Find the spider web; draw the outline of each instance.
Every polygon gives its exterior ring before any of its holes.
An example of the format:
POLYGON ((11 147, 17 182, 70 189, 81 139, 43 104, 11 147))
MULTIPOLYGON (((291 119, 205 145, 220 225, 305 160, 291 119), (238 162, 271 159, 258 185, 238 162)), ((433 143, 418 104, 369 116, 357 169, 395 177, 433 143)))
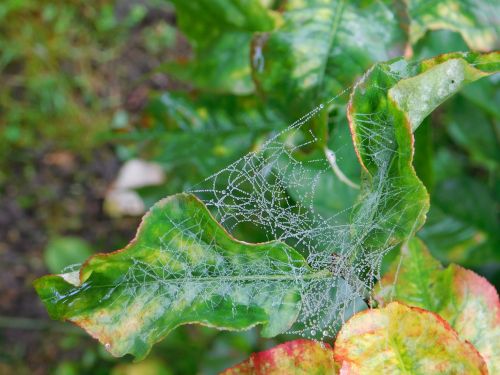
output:
MULTIPOLYGON (((193 321, 205 321, 205 316, 192 316, 197 311, 188 307, 203 304, 202 314, 217 310, 221 304, 232 304, 232 316, 227 317, 229 326, 243 306, 249 309, 256 305, 266 310, 270 319, 268 336, 285 333, 321 340, 328 340, 334 337, 341 324, 354 313, 367 307, 366 302, 375 281, 379 279, 382 259, 395 245, 394 236, 406 211, 413 208, 409 203, 401 210, 401 202, 407 202, 412 190, 390 175, 391 164, 397 152, 392 121, 384 110, 378 113, 355 113, 357 134, 369 140, 357 150, 376 167, 369 184, 361 183, 361 189, 342 172, 342 159, 337 157, 345 146, 341 142, 332 150, 326 147, 319 153, 311 153, 314 144, 324 144, 309 126, 314 118, 343 105, 345 96, 354 89, 349 87, 336 96, 324 102, 285 129, 272 136, 257 150, 246 155, 210 177, 189 191, 200 198, 222 226, 238 240, 245 231, 262 234, 266 240, 274 240, 260 256, 251 253, 235 252, 229 256, 219 235, 213 233, 213 219, 205 212, 191 209, 189 215, 171 216, 159 210, 168 229, 159 236, 153 236, 148 244, 138 243, 137 256, 130 256, 130 266, 112 285, 103 300, 114 299, 108 307, 110 316, 126 309, 132 316, 149 313, 154 315, 171 314, 174 321, 187 312, 193 321), (338 180, 339 186, 356 191, 357 200, 350 200, 337 212, 329 214, 319 210, 316 199, 320 185, 325 178, 338 180), (307 264, 295 258, 289 250, 281 248, 282 256, 276 256, 275 247, 285 243, 302 254, 307 264), (295 294, 299 295, 299 307, 295 315, 295 294), (151 306, 146 312, 141 310, 144 306, 151 306), (305 159, 303 154, 313 154, 305 159)), ((68 282, 78 286, 78 272, 63 275, 68 282)), ((380 72, 399 78, 400 73, 390 67, 380 72)), ((163 326, 158 330, 167 333, 170 328, 163 326)), ((330 193, 332 197, 340 192, 334 189, 330 193)), ((389 87, 379 87, 385 92, 389 87)), ((340 121, 338 126, 348 126, 340 121)))
MULTIPOLYGON (((396 150, 393 129, 383 113, 355 113, 359 132, 369 137, 369 145, 360 151, 372 159, 378 171, 373 178, 372 189, 360 192, 359 199, 345 209, 351 213, 348 221, 341 219, 346 212, 339 212, 328 216, 319 213, 314 203, 319 181, 328 173, 354 188, 357 186, 343 175, 335 157, 337 150, 325 149, 324 155, 316 159, 305 161, 297 155, 318 141, 318 137, 307 126, 311 120, 351 90, 351 86, 338 95, 321 104, 285 129, 272 137, 256 151, 248 154, 207 179, 190 191, 199 196, 214 214, 217 220, 232 234, 239 233, 238 229, 252 227, 264 232, 267 240, 277 240, 288 244, 301 252, 305 256, 309 266, 316 270, 331 270, 331 278, 307 282, 297 277, 294 284, 300 286, 301 302, 300 312, 296 323, 286 332, 320 340, 333 337, 340 325, 355 312, 366 307, 365 302, 374 283, 379 278, 382 258, 398 244, 390 241, 393 231, 397 231, 398 220, 404 213, 397 204, 412 192, 407 189, 398 189, 394 178, 389 178, 390 164, 396 150), (374 234, 381 238, 376 248, 364 244, 365 239, 374 234), (290 198, 290 190, 302 192, 290 198), (390 230, 385 230, 388 223, 392 226, 390 230)), ((389 74, 398 75, 397 71, 389 74)))
MULTIPOLYGON (((397 113, 384 105, 389 89, 397 88, 396 83, 415 74, 417 65, 408 64, 403 60, 395 60, 391 63, 377 64, 356 84, 321 104, 253 151, 206 179, 189 191, 200 198, 222 226, 237 239, 244 240, 245 231, 254 239, 260 235, 276 242, 253 245, 231 240, 193 195, 181 194, 153 207, 147 221, 155 223, 138 232, 144 240, 133 241, 130 251, 119 252, 117 265, 122 271, 111 283, 105 278, 89 278, 81 286, 78 271, 62 275, 65 280, 79 288, 62 294, 55 291, 51 302, 71 303, 78 294, 94 287, 107 304, 96 317, 98 330, 111 338, 116 327, 108 323, 117 316, 126 316, 119 323, 127 326, 128 340, 116 353, 129 353, 138 333, 152 343, 180 324, 201 323, 219 327, 247 328, 257 323, 263 323, 263 336, 287 333, 322 340, 333 338, 341 324, 355 312, 364 308, 374 284, 380 277, 381 264, 385 255, 414 233, 423 220, 427 199, 425 189, 409 166, 409 139, 396 138, 397 113), (350 111, 357 140, 357 151, 367 171, 362 173, 360 187, 343 173, 342 159, 336 157, 346 144, 335 147, 315 134, 311 122, 318 117, 324 118, 335 108, 342 107, 344 95, 350 92, 354 103, 370 89, 364 108, 377 108, 377 112, 350 111), (316 199, 325 176, 353 189, 360 188, 356 200, 350 200, 337 212, 321 211, 316 199), (152 331, 150 325, 134 325, 137 315, 144 321, 162 323, 152 331), (248 319, 243 315, 250 311, 255 314, 248 319), (327 145, 319 153, 317 145, 327 145), (381 101, 376 99, 379 89, 381 101)), ((409 101, 409 117, 413 126, 439 103, 426 104, 419 101, 429 91, 436 91, 442 101, 454 92, 465 76, 454 73, 460 68, 457 58, 439 66, 448 75, 429 90, 423 85, 416 98, 409 101)), ((336 188, 327 193, 344 198, 336 188)), ((396 91, 399 96, 406 92, 396 91)))

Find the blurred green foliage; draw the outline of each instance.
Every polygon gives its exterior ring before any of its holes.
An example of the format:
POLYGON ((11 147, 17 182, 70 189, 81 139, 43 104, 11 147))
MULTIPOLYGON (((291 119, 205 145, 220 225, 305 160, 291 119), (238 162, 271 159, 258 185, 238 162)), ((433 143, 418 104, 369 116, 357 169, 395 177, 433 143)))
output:
POLYGON ((152 374, 215 374, 245 359, 248 354, 254 351, 264 350, 276 345, 277 341, 271 340, 263 341, 255 331, 250 331, 239 333, 219 332, 209 328, 199 327, 195 329, 191 327, 180 327, 166 340, 157 345, 147 359, 139 363, 133 363, 131 358, 114 358, 100 345, 87 345, 80 335, 72 335, 66 334, 64 339, 57 344, 64 350, 70 352, 78 348, 85 348, 76 360, 67 360, 56 363, 52 367, 55 374, 86 374, 101 375, 110 374, 115 375, 130 374, 135 375, 152 374))
POLYGON ((65 268, 74 265, 83 263, 88 257, 92 255, 92 251, 90 245, 86 242, 78 237, 73 237, 68 236, 64 237, 57 237, 50 240, 45 249, 44 254, 44 260, 47 267, 50 272, 55 274, 62 273, 65 268))
POLYGON ((120 20, 115 11, 115 2, 108 0, 70 0, 5 0, 0 3, 0 72, 1 76, 0 101, 0 161, 8 160, 9 155, 17 150, 36 147, 41 138, 61 148, 83 152, 95 145, 97 134, 105 130, 110 122, 110 111, 116 108, 121 100, 113 86, 112 70, 108 66, 125 44, 129 30, 145 16, 146 8, 138 4, 120 20))

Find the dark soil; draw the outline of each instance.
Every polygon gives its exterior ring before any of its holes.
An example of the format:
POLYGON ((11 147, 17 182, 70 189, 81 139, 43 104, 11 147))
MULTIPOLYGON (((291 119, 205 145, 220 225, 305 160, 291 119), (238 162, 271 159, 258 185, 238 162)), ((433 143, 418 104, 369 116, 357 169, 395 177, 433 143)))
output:
POLYGON ((0 312, 1 322, 0 346, 6 350, 1 359, 7 363, 21 360, 35 374, 46 374, 47 364, 62 360, 69 353, 61 353, 58 343, 61 335, 57 330, 71 330, 71 326, 52 323, 34 290, 32 284, 36 278, 48 272, 43 261, 43 251, 51 235, 75 235, 87 240, 96 251, 109 251, 122 247, 132 238, 139 220, 135 218, 110 219, 102 210, 105 193, 116 175, 119 164, 110 146, 103 146, 87 159, 62 151, 44 151, 23 155, 28 160, 11 165, 10 178, 0 198, 0 263, 4 271, 0 273, 0 312))

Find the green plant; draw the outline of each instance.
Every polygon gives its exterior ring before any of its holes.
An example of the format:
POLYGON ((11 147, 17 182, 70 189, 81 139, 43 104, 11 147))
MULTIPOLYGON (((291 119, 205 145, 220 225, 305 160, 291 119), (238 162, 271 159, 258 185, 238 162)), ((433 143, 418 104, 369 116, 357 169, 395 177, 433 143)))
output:
MULTIPOLYGON (((211 2, 188 5, 176 2, 180 30, 187 36, 194 50, 193 59, 167 62, 162 69, 193 86, 191 91, 160 93, 152 99, 144 115, 142 126, 123 136, 128 153, 161 162, 169 176, 168 184, 159 189, 141 191, 145 199, 152 203, 168 193, 186 190, 248 152, 257 149, 269 135, 281 130, 326 98, 335 96, 351 85, 374 63, 405 54, 420 59, 454 51, 495 49, 500 45, 494 17, 484 16, 498 13, 498 6, 491 2, 448 1, 437 5, 420 1, 397 2, 394 9, 391 2, 330 1, 303 1, 271 2, 267 10, 258 2, 241 3, 211 2), (194 17, 198 20, 194 29, 190 22, 194 17), (451 23, 449 14, 455 14, 451 23)), ((499 197, 498 184, 499 172, 498 165, 498 80, 491 77, 464 88, 427 119, 415 132, 416 152, 414 164, 420 178, 431 193, 432 208, 421 234, 433 253, 444 263, 457 262, 488 276, 497 286, 500 281, 498 247, 498 219, 495 213, 499 197), (480 203, 457 206, 446 197, 459 197, 460 201, 471 202, 470 195, 478 197, 480 203)), ((331 102, 320 118, 314 115, 304 129, 311 129, 322 142, 316 144, 320 148, 326 145, 337 153, 345 174, 352 180, 359 177, 359 165, 350 149, 345 116, 345 96, 331 102)), ((342 212, 358 195, 337 179, 326 177, 320 181, 315 198, 315 209, 328 216, 342 212)), ((306 186, 288 190, 291 196, 304 190, 306 186)), ((315 174, 319 171, 312 163, 306 173, 315 174)))
MULTIPOLYGON (((287 2, 281 13, 267 9, 261 2, 214 2, 203 4, 176 2, 180 25, 194 45, 199 63, 169 63, 164 70, 185 75, 203 93, 191 100, 186 94, 164 94, 152 102, 149 110, 156 124, 147 136, 170 151, 164 165, 171 175, 186 175, 183 181, 209 176, 203 183, 188 187, 189 194, 174 195, 156 204, 146 215, 134 241, 122 251, 91 257, 78 272, 42 277, 34 285, 52 317, 73 321, 99 340, 115 355, 131 354, 143 359, 153 344, 181 324, 196 323, 221 329, 242 330, 261 324, 263 337, 286 333, 327 341, 332 340, 344 320, 354 315, 338 332, 333 353, 310 341, 295 341, 254 357, 228 373, 251 373, 269 360, 266 369, 271 373, 275 355, 282 363, 277 371, 288 366, 304 372, 333 373, 338 367, 356 374, 391 369, 397 370, 483 373, 497 369, 496 349, 476 336, 498 331, 499 300, 493 287, 483 283, 486 294, 469 297, 462 291, 477 289, 478 280, 465 271, 446 271, 439 289, 425 272, 435 269, 431 276, 439 278, 439 264, 429 259, 421 271, 419 260, 424 250, 415 236, 425 222, 434 181, 431 157, 418 153, 430 145, 428 115, 467 84, 492 75, 500 69, 500 53, 454 52, 423 60, 387 59, 407 38, 395 14, 389 12, 384 2, 287 2), (386 254, 411 254, 409 262, 402 261, 402 280, 397 279, 394 265, 383 279, 380 270, 386 254), (484 321, 476 318, 471 326, 459 323, 463 318, 449 306, 470 304, 486 312, 484 321), (305 109, 320 101, 320 105, 286 128, 305 109), (276 118, 275 133, 261 140, 270 130, 264 125, 276 118), (198 15, 197 27, 188 29, 188 16, 198 15), (376 301, 380 308, 354 314, 376 301), (252 51, 235 48, 252 40, 252 51), (352 40, 352 30, 356 26, 363 37, 352 40), (272 241, 251 245, 240 239, 255 242, 265 238, 272 241), (297 359, 305 355, 312 360, 297 365, 297 359), (393 299, 419 307, 409 307, 397 302, 383 306, 393 299), (374 353, 373 361, 365 361, 367 353, 374 353), (256 89, 265 101, 252 94, 256 89), (220 162, 233 162, 223 169, 220 162), (346 140, 350 129, 352 146, 346 140), (382 288, 387 281, 391 292, 382 288)), ((442 25, 439 10, 408 2, 409 25, 415 50, 435 49, 431 41, 418 47, 419 30, 442 25)), ((463 138, 460 125, 452 125, 451 136, 472 153, 482 169, 493 178, 498 170, 488 151, 463 138)), ((479 22, 476 28, 459 27, 466 41, 478 49, 490 49, 495 42, 493 28, 479 22)), ((472 237, 481 229, 483 238, 472 245, 491 246, 498 240, 494 227, 480 212, 469 227, 472 237)), ((460 216, 467 227, 468 214, 449 205, 439 214, 460 216)), ((477 101, 486 117, 495 116, 487 101, 477 101)), ((428 230, 424 237, 434 240, 437 233, 428 230)), ((440 160, 443 170, 448 168, 446 159, 440 160)), ((477 189, 490 189, 477 182, 477 189)))
MULTIPOLYGON (((498 69, 498 54, 455 54, 424 61, 419 64, 409 64, 400 59, 390 63, 377 65, 359 82, 351 95, 348 112, 356 151, 363 166, 361 198, 353 210, 348 237, 344 238, 331 227, 324 228, 333 232, 328 239, 335 246, 335 239, 348 248, 335 253, 338 258, 334 262, 324 248, 309 247, 308 261, 294 249, 280 242, 271 242, 252 246, 232 239, 193 195, 177 195, 157 204, 145 218, 134 242, 123 251, 108 255, 104 254, 90 258, 79 272, 42 278, 35 284, 52 317, 74 321, 100 340, 115 355, 131 353, 143 359, 152 345, 176 326, 188 323, 198 323, 225 329, 246 329, 256 324, 264 324, 263 336, 271 336, 290 330, 299 318, 301 324, 309 324, 313 337, 315 328, 328 330, 332 321, 308 321, 314 316, 324 320, 320 310, 325 291, 316 284, 340 287, 339 278, 354 291, 360 283, 368 287, 379 263, 370 264, 370 257, 384 252, 401 242, 406 243, 423 223, 423 218, 428 207, 428 196, 412 167, 411 133, 429 112, 468 81, 482 77, 498 69), (330 259, 324 268, 311 255, 324 261, 330 259), (423 107, 420 103, 424 90, 426 100, 423 107), (367 119, 374 112, 380 120, 367 119)), ((226 200, 226 193, 213 190, 213 199, 226 200)), ((256 207, 257 222, 262 219, 272 220, 256 207)), ((229 191, 231 201, 248 198, 229 191)), ((240 171, 239 177, 251 180, 256 177, 240 171)), ((294 228, 286 228, 285 235, 292 236, 294 228)), ((283 217, 279 220, 293 219, 294 212, 289 210, 290 218, 283 217)), ((247 202, 240 203, 239 209, 246 209, 247 202)), ((227 211, 231 213, 230 204, 225 202, 227 211)), ((219 203, 218 210, 225 209, 224 204, 219 203)))
POLYGON ((271 374, 287 371, 299 373, 366 373, 390 372, 431 373, 497 373, 499 364, 497 336, 500 330, 498 314, 500 310, 500 302, 494 287, 478 275, 453 264, 445 269, 431 257, 420 240, 413 239, 402 250, 401 258, 394 261, 391 271, 376 286, 374 295, 379 308, 358 313, 343 326, 336 339, 333 349, 313 341, 301 340, 291 341, 264 352, 252 355, 251 359, 225 371, 224 374, 248 374, 263 372, 271 374))

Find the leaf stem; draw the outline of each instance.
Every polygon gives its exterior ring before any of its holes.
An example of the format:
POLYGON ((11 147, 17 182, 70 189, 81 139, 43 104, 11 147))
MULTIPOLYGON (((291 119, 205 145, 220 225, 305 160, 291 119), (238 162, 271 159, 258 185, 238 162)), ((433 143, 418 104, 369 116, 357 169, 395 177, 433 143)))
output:
POLYGON ((325 155, 333 171, 340 180, 349 186, 355 189, 360 189, 360 186, 348 178, 340 169, 336 161, 336 156, 334 152, 325 146, 324 149, 325 155))

